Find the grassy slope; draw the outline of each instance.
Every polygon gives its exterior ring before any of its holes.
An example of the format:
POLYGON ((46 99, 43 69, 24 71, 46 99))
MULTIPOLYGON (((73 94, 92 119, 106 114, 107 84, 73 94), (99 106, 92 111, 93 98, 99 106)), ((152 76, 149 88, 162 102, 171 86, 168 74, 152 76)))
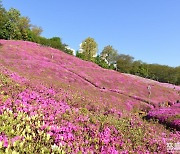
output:
POLYGON ((156 107, 158 103, 167 102, 175 103, 179 98, 177 91, 171 89, 151 80, 145 80, 142 78, 136 78, 130 75, 123 74, 110 70, 106 70, 101 68, 95 64, 90 62, 83 61, 75 57, 66 54, 57 50, 50 48, 42 47, 34 43, 19 41, 1 41, 1 43, 4 43, 0 53, 0 60, 3 65, 9 69, 18 73, 28 79, 32 80, 41 81, 50 86, 56 87, 58 91, 59 86, 63 85, 67 91, 75 90, 90 99, 89 101, 95 101, 109 104, 113 103, 113 105, 120 106, 124 107, 126 102, 133 106, 139 106, 139 104, 146 106, 148 101, 156 107), (151 84, 152 90, 152 94, 149 101, 147 86, 151 84), (103 100, 99 99, 102 98, 103 100))
MULTIPOLYGON (((94 63, 83 61, 75 57, 66 54, 58 50, 41 46, 35 43, 19 41, 8 41, 0 40, 3 45, 0 49, 0 70, 2 74, 1 78, 2 85, 1 92, 2 104, 6 103, 6 92, 16 103, 20 93, 24 91, 23 98, 26 94, 30 103, 35 101, 36 110, 44 114, 52 115, 55 120, 51 119, 47 125, 51 125, 55 122, 57 126, 65 127, 67 123, 61 122, 62 119, 71 123, 81 128, 76 132, 81 133, 83 138, 78 138, 76 134, 71 133, 77 137, 73 140, 66 139, 66 143, 71 146, 69 147, 63 142, 64 145, 63 150, 67 152, 69 150, 74 152, 81 151, 90 151, 103 152, 103 149, 110 152, 121 151, 142 152, 162 150, 166 152, 166 142, 177 142, 179 139, 179 135, 170 132, 158 124, 144 121, 132 111, 141 109, 144 110, 157 107, 161 104, 168 102, 173 105, 180 98, 178 94, 178 86, 174 90, 171 85, 163 85, 160 83, 131 75, 123 74, 110 70, 106 70, 101 68, 94 63), (53 103, 48 110, 43 106, 41 112, 38 107, 49 102, 49 97, 53 103), (64 111, 58 111, 69 105, 72 111, 64 114, 64 111), (39 100, 39 105, 37 99, 31 99, 35 96, 32 93, 43 96, 43 100, 39 100), (152 96, 149 99, 147 85, 151 85, 152 96), (94 134, 88 134, 86 129, 87 125, 94 134), (61 102, 59 106, 57 101, 66 101, 68 105, 61 102), (79 144, 73 146, 70 144, 75 144, 75 142, 79 142, 79 144), (94 135, 96 140, 91 141, 94 135), (84 143, 84 147, 78 147, 84 143), (9 82, 6 84, 6 77, 9 82), (60 112, 58 116, 55 112, 60 112), (113 137, 114 141, 109 140, 113 137), (18 84, 20 88, 15 87, 18 84), (114 129, 118 131, 116 134, 114 129), (127 114, 130 117, 126 118, 127 114), (6 74, 5 78, 3 74, 6 74), (122 144, 119 143, 121 140, 122 144)), ((52 141, 48 143, 47 148, 54 143, 59 144, 60 140, 56 140, 57 134, 53 132, 52 137, 52 141)), ((30 108, 27 102, 22 110, 26 112, 26 108, 30 108)), ((34 110, 26 113, 30 113, 34 114, 34 110)), ((14 106, 19 110, 18 105, 14 106)), ((8 108, 14 108, 7 105, 8 108)))

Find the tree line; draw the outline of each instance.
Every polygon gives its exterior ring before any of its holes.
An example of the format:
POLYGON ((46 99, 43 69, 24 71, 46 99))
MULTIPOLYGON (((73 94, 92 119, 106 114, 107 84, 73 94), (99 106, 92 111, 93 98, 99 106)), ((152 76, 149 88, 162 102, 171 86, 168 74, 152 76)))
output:
POLYGON ((22 16, 19 10, 12 8, 7 11, 3 6, 1 0, 0 2, 0 39, 13 40, 22 40, 34 42, 38 43, 45 46, 49 46, 60 50, 65 52, 69 54, 73 54, 73 51, 68 48, 66 44, 62 43, 61 38, 59 37, 46 38, 41 36, 42 31, 43 32, 42 28, 35 25, 33 25, 30 23, 30 19, 27 17, 22 16))
MULTIPOLYGON (((97 53, 98 49, 98 45, 94 39, 90 37, 81 42, 80 49, 76 52, 76 56, 84 60, 90 61, 95 63, 104 68, 109 69, 113 69, 123 73, 127 73, 137 75, 142 77, 173 84, 180 85, 180 67, 172 67, 164 65, 154 64, 148 64, 141 61, 135 61, 133 57, 129 55, 123 54, 119 54, 117 50, 112 47, 114 46, 109 45, 105 46, 101 53, 98 55, 97 53)), ((30 23, 30 18, 22 16, 19 10, 12 8, 7 11, 3 6, 1 0, 0 1, 0 39, 13 40, 22 40, 35 42, 45 46, 49 46, 60 50, 72 55, 73 51, 67 47, 67 45, 63 43, 60 37, 56 37, 48 38, 42 37, 41 34, 43 32, 42 28, 37 26, 30 23)))
POLYGON ((93 38, 88 37, 81 43, 80 48, 77 52, 76 55, 78 57, 85 60, 91 61, 106 69, 113 69, 123 73, 127 73, 137 75, 146 78, 155 80, 161 82, 170 83, 178 85, 180 85, 180 66, 176 67, 171 67, 166 65, 154 64, 148 64, 139 60, 134 60, 134 57, 124 54, 119 54, 117 50, 112 47, 114 46, 109 45, 105 46, 101 53, 97 55, 98 46, 96 42, 93 38))

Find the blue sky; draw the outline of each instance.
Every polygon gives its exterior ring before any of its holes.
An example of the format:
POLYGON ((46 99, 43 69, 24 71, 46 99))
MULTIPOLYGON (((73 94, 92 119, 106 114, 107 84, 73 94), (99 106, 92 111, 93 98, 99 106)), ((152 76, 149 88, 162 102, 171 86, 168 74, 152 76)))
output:
POLYGON ((148 63, 155 63, 173 66, 180 66, 180 0, 102 0, 3 0, 3 6, 7 9, 13 7, 19 10, 23 16, 27 16, 31 19, 31 23, 39 26, 43 28, 42 36, 48 37, 49 38, 55 36, 61 37, 63 42, 76 50, 79 50, 79 45, 86 37, 93 37, 98 44, 99 54, 106 45, 112 45, 121 54, 128 54, 132 56, 137 60, 141 60, 148 63))

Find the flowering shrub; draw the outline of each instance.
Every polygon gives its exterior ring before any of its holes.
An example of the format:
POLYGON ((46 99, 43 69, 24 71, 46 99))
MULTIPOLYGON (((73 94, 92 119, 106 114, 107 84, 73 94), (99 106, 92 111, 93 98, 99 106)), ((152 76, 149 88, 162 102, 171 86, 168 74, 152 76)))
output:
POLYGON ((159 120, 161 122, 169 126, 178 129, 176 130, 180 130, 180 103, 176 103, 178 104, 175 104, 169 107, 165 107, 156 109, 149 111, 148 115, 146 116, 149 118, 155 118, 159 120))
POLYGON ((50 139, 50 137, 47 133, 48 129, 41 130, 40 128, 42 124, 41 117, 38 116, 40 115, 35 115, 31 117, 30 117, 26 114, 22 112, 13 113, 12 111, 7 109, 8 110, 4 110, 4 111, 0 117, 0 133, 1 131, 0 138, 0 151, 3 152, 9 153, 16 152, 24 153, 28 151, 30 153, 47 153, 51 151, 53 151, 54 150, 50 148, 53 143, 52 139, 50 139))

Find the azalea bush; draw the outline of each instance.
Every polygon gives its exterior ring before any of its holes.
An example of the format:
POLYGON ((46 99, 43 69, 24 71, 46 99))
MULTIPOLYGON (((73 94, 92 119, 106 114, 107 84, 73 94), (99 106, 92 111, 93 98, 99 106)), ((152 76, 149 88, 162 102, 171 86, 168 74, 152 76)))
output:
POLYGON ((180 130, 180 103, 176 103, 178 104, 175 104, 171 106, 167 107, 163 107, 149 111, 147 115, 147 118, 152 118, 157 119, 162 123, 170 127, 177 128, 175 129, 180 130))
POLYGON ((3 152, 10 153, 14 152, 25 153, 25 152, 32 153, 49 153, 54 150, 52 148, 53 142, 51 138, 50 140, 50 136, 51 135, 47 134, 47 129, 42 130, 40 129, 42 125, 41 117, 38 116, 40 115, 37 115, 30 117, 26 114, 22 112, 14 113, 10 110, 4 110, 4 111, 0 117, 0 133, 1 131, 0 138, 0 151, 3 152))

